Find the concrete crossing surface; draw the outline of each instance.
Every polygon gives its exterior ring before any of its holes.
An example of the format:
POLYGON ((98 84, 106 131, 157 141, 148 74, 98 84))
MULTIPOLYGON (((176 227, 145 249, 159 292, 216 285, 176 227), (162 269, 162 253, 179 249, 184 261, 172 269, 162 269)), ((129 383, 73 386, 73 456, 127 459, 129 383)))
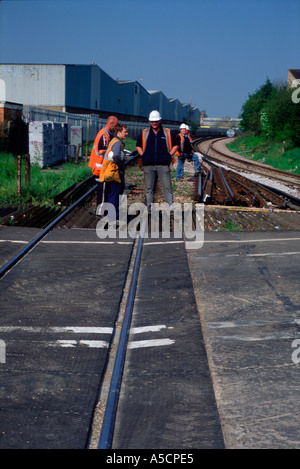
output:
MULTIPOLYGON (((126 358, 113 441, 113 449, 164 449, 195 450, 205 448, 298 448, 299 444, 300 325, 300 232, 206 232, 202 248, 185 251, 185 240, 145 240, 126 358)), ((98 239, 94 230, 55 229, 1 280, 0 347, 0 448, 88 448, 95 418, 95 412, 124 289, 132 248, 132 239, 107 241, 98 239)), ((12 227, 0 227, 0 261, 2 265, 36 234, 37 230, 12 227)))

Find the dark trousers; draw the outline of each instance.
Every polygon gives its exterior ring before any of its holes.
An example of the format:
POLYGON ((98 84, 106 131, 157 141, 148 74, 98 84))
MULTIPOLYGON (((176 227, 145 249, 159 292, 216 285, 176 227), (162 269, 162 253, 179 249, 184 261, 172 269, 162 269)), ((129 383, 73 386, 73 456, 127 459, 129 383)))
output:
POLYGON ((120 219, 119 218, 119 196, 123 194, 125 186, 124 180, 122 176, 120 174, 122 183, 105 183, 105 202, 110 203, 115 207, 116 213, 116 220, 120 219))

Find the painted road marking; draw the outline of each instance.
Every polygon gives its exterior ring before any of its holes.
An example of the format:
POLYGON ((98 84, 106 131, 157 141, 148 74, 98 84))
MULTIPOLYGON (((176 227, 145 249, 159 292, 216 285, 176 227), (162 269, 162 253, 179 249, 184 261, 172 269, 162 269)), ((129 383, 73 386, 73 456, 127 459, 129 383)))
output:
POLYGON ((299 332, 296 330, 290 332, 282 331, 271 333, 263 333, 263 328, 266 326, 290 326, 292 327, 300 324, 300 319, 290 318, 292 319, 284 319, 280 321, 270 320, 251 320, 229 321, 224 321, 208 322, 206 326, 210 329, 220 330, 225 329, 240 329, 241 331, 240 335, 213 335, 212 340, 231 341, 238 341, 251 342, 273 340, 281 339, 282 340, 299 338, 299 332), (248 327, 257 327, 257 335, 244 335, 244 330, 248 327))
MULTIPOLYGON (((162 339, 153 339, 134 341, 129 342, 128 347, 130 349, 142 348, 151 347, 156 347, 170 345, 174 344, 176 341, 168 338, 162 339)), ((169 329, 173 329, 173 327, 168 327, 165 325, 150 325, 152 326, 136 327, 130 330, 131 334, 136 334, 152 332, 158 332, 164 329, 169 329)))
POLYGON ((17 240, 13 240, 1 239, 0 242, 4 243, 8 242, 6 243, 12 243, 27 244, 29 243, 29 241, 17 240))
POLYGON ((215 336, 212 338, 213 340, 218 339, 222 341, 235 341, 248 342, 265 341, 269 340, 288 339, 288 340, 295 339, 295 334, 282 332, 283 333, 266 334, 262 334, 255 336, 215 336))
POLYGON ((165 339, 156 339, 148 340, 134 341, 128 344, 128 348, 131 349, 149 347, 171 345, 175 343, 175 340, 172 340, 167 338, 165 339))
POLYGON ((38 333, 43 332, 64 333, 68 332, 83 333, 108 334, 112 334, 114 328, 106 327, 75 327, 71 326, 63 327, 42 327, 20 326, 0 326, 0 332, 11 332, 20 331, 38 333))
POLYGON ((144 242, 144 246, 156 245, 173 244, 183 244, 184 242, 184 240, 179 240, 177 241, 162 241, 144 242))
MULTIPOLYGON (((150 332, 156 332, 166 328, 168 326, 164 325, 152 325, 150 326, 136 327, 131 329, 130 332, 133 334, 143 333, 150 332)), ((168 327, 168 329, 173 329, 172 327, 168 327)))
MULTIPOLYGON (((57 327, 53 326, 45 327, 19 326, 2 326, 0 329, 0 333, 11 333, 15 332, 36 333, 69 333, 71 332, 77 334, 107 334, 111 335, 113 332, 113 328, 107 327, 81 327, 75 326, 57 327)), ((47 346, 56 346, 66 348, 73 348, 79 345, 87 346, 90 348, 109 348, 109 342, 102 340, 87 340, 79 339, 81 340, 69 339, 59 339, 54 341, 45 341, 47 346)), ((175 341, 166 337, 165 339, 150 339, 130 342, 128 346, 132 349, 137 348, 164 346, 173 344, 175 341)), ((168 327, 165 325, 152 325, 148 326, 138 327, 131 329, 131 332, 134 336, 136 334, 158 332, 164 329, 173 329, 173 327, 168 327)))
MULTIPOLYGON (((132 244, 132 241, 96 241, 68 240, 41 240, 40 243, 43 244, 86 244, 90 245, 101 244, 132 244)), ((4 239, 0 239, 1 244, 2 243, 10 243, 25 244, 29 244, 30 241, 18 240, 4 239)))
POLYGON ((231 240, 205 240, 204 243, 221 243, 219 244, 228 243, 241 243, 245 244, 250 243, 269 242, 291 241, 300 241, 300 237, 291 238, 293 237, 289 238, 276 238, 256 239, 251 239, 231 240))
POLYGON ((52 346, 58 346, 66 348, 71 347, 75 347, 78 345, 85 345, 89 347, 90 348, 108 348, 109 344, 110 343, 106 341, 88 340, 78 340, 80 341, 72 340, 65 340, 61 339, 63 340, 58 340, 54 342, 48 342, 47 345, 52 346))
POLYGON ((267 257, 265 256, 273 257, 284 256, 295 255, 299 255, 300 251, 292 251, 294 252, 284 251, 286 252, 281 252, 275 253, 277 252, 265 253, 252 253, 248 254, 246 253, 226 254, 219 253, 209 254, 198 256, 198 258, 206 258, 215 257, 213 258, 220 257, 224 258, 241 257, 267 257))
MULTIPOLYGON (((300 241, 300 237, 293 237, 289 238, 275 238, 259 239, 215 240, 205 240, 199 244, 199 249, 208 244, 241 244, 246 245, 250 243, 256 243, 296 241, 300 241)), ((99 241, 69 240, 41 240, 40 243, 43 244, 66 244, 99 245, 103 244, 107 245, 118 244, 132 244, 132 241, 116 241, 118 240, 111 241, 107 241, 103 240, 99 241)), ((180 240, 150 241, 146 239, 143 246, 148 246, 170 244, 180 244, 185 242, 181 238, 180 240)), ((294 252, 286 252, 278 254, 274 253, 264 254, 242 254, 248 257, 257 257, 266 255, 271 256, 297 255, 300 254, 299 250, 294 252)), ((31 241, 18 240, 4 239, 0 239, 0 243, 28 244, 31 241)), ((241 254, 232 254, 233 255, 225 255, 225 257, 236 257, 241 254)))
POLYGON ((260 327, 265 326, 292 325, 290 326, 296 325, 300 325, 300 319, 290 318, 292 319, 275 320, 251 320, 225 321, 221 321, 209 322, 206 324, 208 328, 215 329, 232 328, 251 327, 256 326, 260 327))

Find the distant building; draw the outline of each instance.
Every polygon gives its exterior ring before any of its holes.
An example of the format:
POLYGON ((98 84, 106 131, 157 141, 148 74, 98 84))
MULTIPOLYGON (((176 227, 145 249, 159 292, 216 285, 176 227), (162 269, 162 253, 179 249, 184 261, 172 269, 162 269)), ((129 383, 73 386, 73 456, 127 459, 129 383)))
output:
POLYGON ((73 112, 78 110, 89 112, 93 111, 108 110, 109 102, 107 90, 111 90, 109 94, 112 102, 116 97, 117 83, 96 65, 32 64, 0 64, 0 79, 5 82, 5 95, 0 97, 1 100, 21 103, 25 105, 31 105, 66 112, 73 112))
POLYGON ((114 80, 103 70, 95 64, 86 65, 66 64, 0 64, 0 101, 40 107, 58 111, 82 114, 95 114, 104 117, 112 113, 122 116, 129 116, 138 120, 146 120, 151 110, 159 110, 164 121, 180 122, 193 115, 198 116, 199 111, 194 107, 192 113, 189 105, 181 104, 176 98, 169 99, 160 91, 148 91, 137 81, 114 80))
POLYGON ((149 90, 150 100, 150 109, 159 111, 163 119, 169 120, 175 120, 175 115, 172 115, 173 119, 170 119, 170 107, 168 98, 165 95, 162 91, 154 90, 149 90))
POLYGON ((0 123, 2 123, 13 120, 17 118, 22 118, 23 112, 23 106, 24 105, 15 103, 7 102, 0 100, 0 123))
POLYGON ((148 117, 150 110, 149 94, 145 88, 137 81, 122 81, 118 80, 117 83, 117 104, 117 108, 118 112, 136 116, 148 117))
POLYGON ((200 124, 200 120, 201 114, 200 110, 196 107, 192 107, 191 114, 191 120, 195 122, 200 124))
POLYGON ((185 115, 185 111, 181 102, 176 98, 171 98, 173 99, 169 99, 170 111, 171 114, 174 115, 176 121, 181 122, 188 116, 185 115))
POLYGON ((300 80, 300 69, 288 69, 288 86, 291 87, 293 86, 293 81, 296 80, 300 80))
POLYGON ((154 90, 149 90, 150 100, 150 109, 159 111, 163 119, 170 121, 182 122, 190 117, 189 112, 189 108, 184 104, 182 104, 177 98, 168 99, 162 91, 154 90))

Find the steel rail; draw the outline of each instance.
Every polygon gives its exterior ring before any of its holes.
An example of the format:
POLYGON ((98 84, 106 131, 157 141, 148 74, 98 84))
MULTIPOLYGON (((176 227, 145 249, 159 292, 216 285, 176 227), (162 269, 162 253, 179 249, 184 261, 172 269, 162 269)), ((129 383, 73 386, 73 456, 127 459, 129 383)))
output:
POLYGON ((101 432, 98 449, 110 449, 112 442, 117 410, 125 360, 130 325, 131 323, 135 296, 139 273, 145 228, 146 218, 144 218, 141 228, 137 247, 132 276, 129 289, 121 332, 112 375, 106 407, 101 432))
MULTIPOLYGON (((242 159, 237 156, 229 155, 219 150, 214 147, 214 143, 219 140, 224 140, 224 138, 218 138, 220 139, 215 139, 210 143, 209 148, 222 158, 226 160, 226 164, 236 169, 238 168, 240 169, 274 179, 278 181, 284 182, 289 184, 300 185, 300 175, 290 173, 286 171, 280 170, 264 164, 244 158, 242 159)), ((216 161, 220 161, 220 157, 206 154, 208 158, 216 161)), ((197 142, 200 144, 203 142, 197 142)))
MULTIPOLYGON (((5 265, 0 268, 0 279, 18 262, 44 237, 67 215, 73 210, 95 190, 97 186, 93 186, 90 190, 81 197, 68 208, 66 209, 56 218, 48 225, 44 228, 40 234, 39 234, 32 240, 22 249, 9 261, 5 265)), ((138 155, 138 154, 135 150, 127 157, 131 157, 125 163, 125 164, 129 163, 135 159, 138 155)), ((86 180, 90 180, 93 176, 92 176, 86 180)), ((63 192, 71 190, 70 188, 63 192)), ((74 188, 77 189, 78 185, 74 188)), ((83 181, 84 184, 87 181, 83 181)), ((82 183, 78 184, 81 185, 82 183)))
MULTIPOLYGON (((256 181, 255 184, 259 187, 269 191, 271 194, 273 191, 273 195, 277 195, 277 197, 282 199, 282 203, 288 207, 293 210, 299 210, 300 202, 299 198, 290 194, 279 189, 276 189, 265 184, 256 181)), ((217 164, 221 161, 217 158, 212 157, 206 153, 202 154, 202 160, 208 164, 215 167, 220 168, 219 164, 217 164)), ((240 159, 232 157, 226 154, 214 149, 213 143, 220 139, 215 139, 210 145, 210 146, 214 151, 222 156, 227 157, 233 160, 241 161, 240 159)), ((286 175, 289 179, 289 173, 270 167, 265 170, 270 171, 279 175, 286 175)), ((207 139, 198 139, 193 142, 195 151, 198 149, 197 145, 201 143, 207 139)), ((253 165, 251 171, 253 167, 259 167, 253 162, 249 162, 253 165)), ((244 185, 240 181, 236 180, 236 182, 242 186, 244 185)), ((300 176, 296 175, 290 175, 293 176, 300 180, 300 176)), ((281 180, 274 176, 269 176, 277 180, 281 180)), ((229 166, 233 166, 236 171, 237 167, 229 164, 229 166)), ((234 179, 234 176, 230 175, 229 178, 234 179)), ((245 185, 243 186, 249 190, 249 188, 245 185)), ((209 137, 207 140, 211 140, 209 137)), ((266 177, 269 177, 268 173, 266 177)), ((250 180, 252 183, 254 181, 250 180)), ((223 181, 224 183, 224 176, 223 181)), ((247 162, 244 163, 247 164, 247 162)))
POLYGON ((220 176, 226 192, 228 196, 233 202, 235 198, 233 193, 224 175, 222 168, 216 163, 214 163, 210 161, 205 157, 203 157, 203 161, 207 162, 210 165, 216 168, 220 176))
POLYGON ((0 268, 0 279, 18 262, 30 251, 31 251, 36 244, 50 231, 68 214, 73 210, 86 198, 97 188, 94 185, 89 191, 68 208, 66 209, 56 218, 48 225, 32 240, 22 249, 9 261, 0 268))
POLYGON ((235 198, 233 193, 229 185, 227 180, 224 175, 223 171, 221 167, 218 167, 217 169, 219 174, 221 177, 225 190, 227 193, 229 199, 234 202, 235 198))

